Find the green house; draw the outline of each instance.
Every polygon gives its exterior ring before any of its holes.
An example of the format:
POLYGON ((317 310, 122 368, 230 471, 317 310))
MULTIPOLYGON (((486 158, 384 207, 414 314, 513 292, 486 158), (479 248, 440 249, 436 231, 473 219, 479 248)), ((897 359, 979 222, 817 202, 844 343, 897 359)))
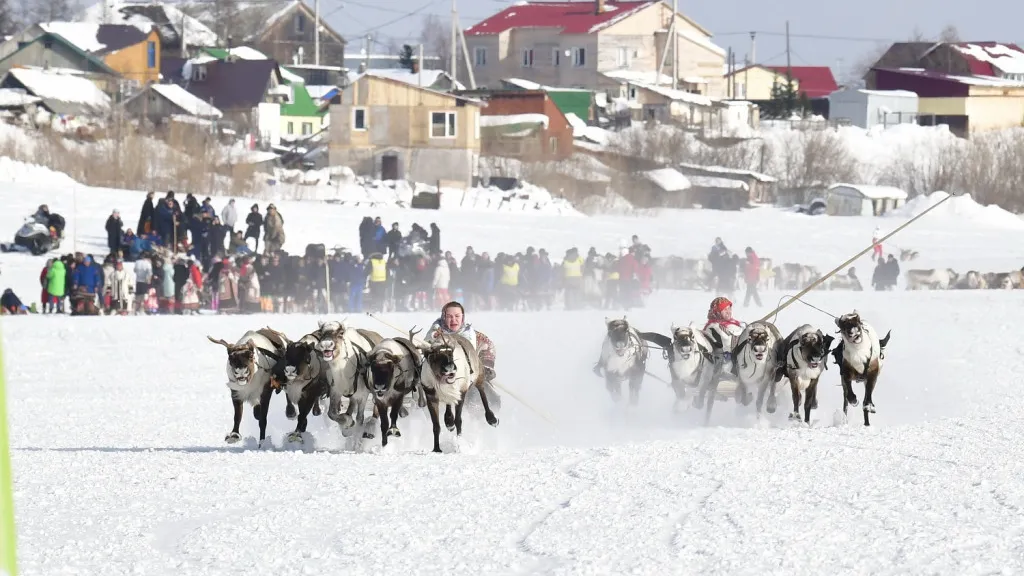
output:
POLYGON ((545 91, 557 107, 566 115, 572 113, 582 120, 589 121, 593 120, 593 110, 594 94, 592 90, 544 86, 534 82, 515 78, 501 80, 503 88, 514 90, 541 90, 545 91))

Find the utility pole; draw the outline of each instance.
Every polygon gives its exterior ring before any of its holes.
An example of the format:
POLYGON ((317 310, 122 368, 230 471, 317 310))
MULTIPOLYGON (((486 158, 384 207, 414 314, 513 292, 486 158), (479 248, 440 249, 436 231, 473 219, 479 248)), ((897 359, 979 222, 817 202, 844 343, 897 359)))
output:
POLYGON ((369 70, 370 58, 371 43, 372 37, 368 33, 365 39, 365 48, 364 71, 369 70))
POLYGON ((732 91, 733 83, 732 78, 733 72, 733 53, 732 48, 730 45, 727 50, 727 58, 726 65, 727 69, 726 86, 727 93, 726 95, 727 99, 732 99, 733 96, 732 91))
MULTIPOLYGON (((424 48, 421 42, 418 47, 418 59, 416 68, 418 73, 418 86, 423 87, 423 62, 424 48)), ((419 95, 419 104, 422 105, 423 103, 423 90, 416 91, 419 95)))
POLYGON ((451 19, 450 42, 450 73, 453 80, 457 80, 457 65, 458 37, 457 33, 458 27, 458 18, 456 0, 452 0, 451 5, 451 19))
POLYGON ((315 16, 314 43, 314 53, 315 51, 314 61, 315 65, 320 66, 320 0, 315 0, 314 7, 315 16))
POLYGON ((751 42, 748 66, 756 64, 756 32, 751 30, 750 34, 751 42))
POLYGON ((785 24, 786 51, 786 58, 787 74, 791 79, 791 61, 790 38, 789 21, 787 20, 785 24))
POLYGON ((674 25, 678 17, 678 0, 673 0, 672 12, 673 24, 672 29, 673 33, 671 38, 672 44, 672 89, 674 90, 678 89, 678 55, 678 37, 675 33, 674 25))

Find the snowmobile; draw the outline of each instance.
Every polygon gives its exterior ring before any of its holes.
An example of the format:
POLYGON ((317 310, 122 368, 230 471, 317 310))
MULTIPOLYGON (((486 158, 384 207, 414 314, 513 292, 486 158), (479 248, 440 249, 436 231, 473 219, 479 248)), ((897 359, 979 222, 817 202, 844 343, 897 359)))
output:
POLYGON ((62 234, 59 232, 53 217, 64 220, 57 215, 52 215, 49 225, 31 217, 27 219, 15 234, 14 244, 0 244, 0 249, 5 252, 24 250, 34 255, 40 255, 59 248, 62 234))

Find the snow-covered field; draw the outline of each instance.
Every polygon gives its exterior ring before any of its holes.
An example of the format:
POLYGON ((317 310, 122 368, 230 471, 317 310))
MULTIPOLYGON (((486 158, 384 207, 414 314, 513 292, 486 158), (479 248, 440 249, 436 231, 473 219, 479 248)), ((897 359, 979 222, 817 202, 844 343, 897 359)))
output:
MULTIPOLYGON (((497 343, 499 381, 554 418, 556 427, 506 395, 494 429, 473 412, 458 444, 445 432, 442 456, 429 453, 429 420, 418 411, 400 423, 403 435, 382 452, 376 439, 355 453, 343 450, 336 432, 318 418, 309 427, 316 442, 306 450, 281 445, 290 427, 279 395, 272 400, 270 429, 276 449, 263 451, 223 444, 232 419, 221 350, 205 337, 235 339, 246 329, 270 324, 294 337, 316 327, 314 316, 66 318, 3 318, 21 563, 24 574, 536 574, 1010 574, 1024 572, 1024 448, 1019 441, 1024 414, 1017 385, 1024 358, 1018 335, 1024 312, 1018 291, 894 292, 813 292, 807 300, 835 314, 857 309, 876 327, 893 333, 875 401, 878 411, 867 430, 855 411, 848 426, 833 425, 841 400, 836 367, 826 373, 811 429, 787 424, 789 393, 782 391, 779 411, 761 426, 730 402, 717 404, 710 429, 694 413, 672 418, 668 387, 648 377, 636 409, 616 410, 590 367, 597 361, 605 311, 469 314, 469 320, 497 343)), ((439 223, 444 246, 459 254, 467 243, 493 254, 533 245, 559 255, 571 245, 610 250, 636 232, 656 253, 703 256, 716 235, 737 251, 750 244, 766 257, 830 268, 866 245, 876 224, 890 231, 908 215, 877 219, 810 217, 765 208, 739 213, 672 211, 645 218, 593 218, 453 211, 361 210, 315 203, 277 202, 285 221, 288 250, 299 251, 309 242, 354 246, 359 219, 372 214, 403 225, 439 223)), ((894 245, 920 250, 919 266, 1009 271, 1024 264, 1021 227, 955 198, 894 239, 894 245)), ((65 250, 102 251, 104 219, 115 206, 132 227, 143 193, 8 183, 0 188, 0 229, 11 232, 41 202, 69 217, 65 250)), ((656 293, 647 308, 627 314, 640 329, 666 331, 672 322, 701 321, 712 293, 656 293)), ((0 283, 36 300, 41 258, 0 254, 0 283)), ((796 303, 778 317, 784 333, 806 321, 830 330, 832 319, 796 303)), ((738 317, 751 321, 769 310, 781 294, 765 294, 765 308, 737 308, 738 317)), ((431 315, 393 315, 387 319, 402 326, 426 325, 431 315)), ((258 431, 247 407, 241 434, 250 438, 258 431)), ((664 378, 668 370, 655 352, 649 369, 664 378)), ((368 316, 348 320, 390 334, 368 316)), ((870 275, 871 261, 857 262, 862 279, 870 275)))

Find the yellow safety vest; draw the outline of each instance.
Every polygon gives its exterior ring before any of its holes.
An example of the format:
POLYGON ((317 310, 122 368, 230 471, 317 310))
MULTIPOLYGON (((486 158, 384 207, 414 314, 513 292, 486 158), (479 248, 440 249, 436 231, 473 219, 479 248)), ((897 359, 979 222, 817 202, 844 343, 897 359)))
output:
POLYGON ((608 280, 619 280, 620 276, 618 272, 619 271, 613 271, 608 274, 607 279, 608 280))
POLYGON ((503 265, 503 273, 501 281, 502 284, 508 286, 518 286, 519 265, 517 263, 510 265, 503 265))
POLYGON ((378 258, 374 258, 370 260, 371 266, 371 274, 370 281, 376 283, 385 282, 387 278, 386 260, 378 258))
POLYGON ((581 257, 578 257, 574 260, 567 260, 562 263, 565 278, 575 278, 582 277, 584 261, 581 257))

